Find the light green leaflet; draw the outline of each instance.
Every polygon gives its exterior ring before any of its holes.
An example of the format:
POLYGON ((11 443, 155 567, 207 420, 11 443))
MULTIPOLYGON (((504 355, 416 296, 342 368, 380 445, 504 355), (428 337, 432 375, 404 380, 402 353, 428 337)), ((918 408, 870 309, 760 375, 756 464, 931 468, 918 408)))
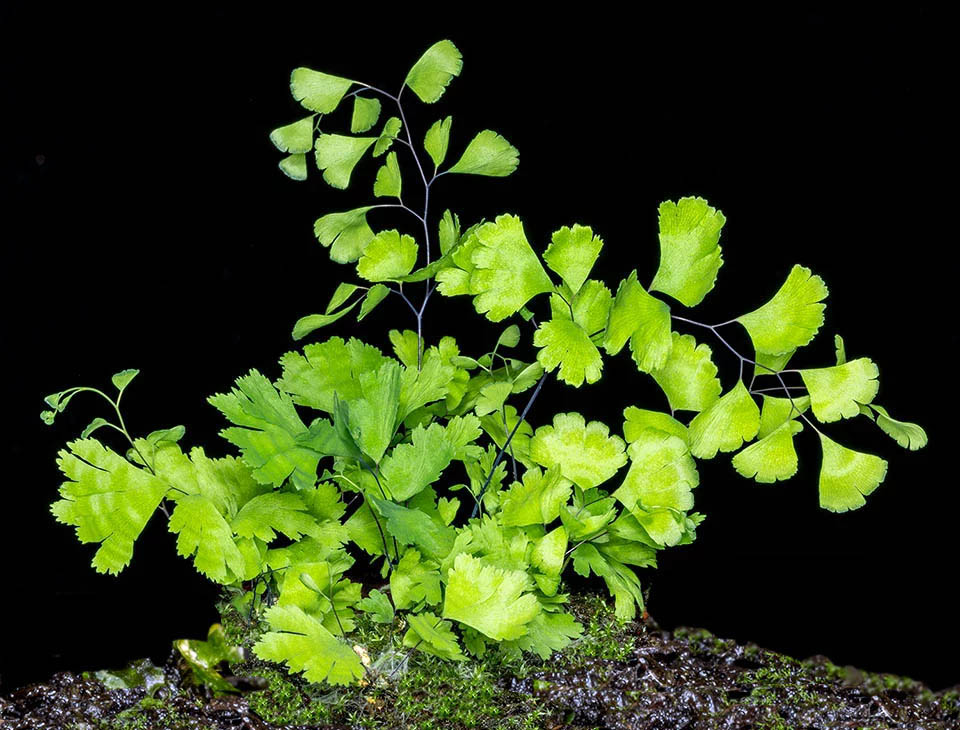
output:
POLYGON ((638 605, 642 610, 644 604, 641 584, 634 572, 627 566, 603 554, 590 542, 578 547, 572 554, 575 572, 587 578, 591 571, 603 578, 609 590, 615 597, 615 615, 622 620, 632 620, 635 616, 638 605))
POLYGON ((408 73, 404 83, 425 103, 434 103, 440 98, 453 77, 458 76, 462 69, 462 55, 453 43, 448 40, 442 40, 432 45, 414 65, 408 73))
POLYGON ((344 212, 328 214, 318 219, 314 225, 314 234, 322 245, 330 248, 330 258, 339 263, 349 263, 357 260, 375 235, 366 220, 366 214, 374 206, 367 206, 344 212))
POLYGON ((111 376, 111 382, 121 394, 139 373, 139 370, 135 369, 126 369, 111 376))
POLYGON ((437 510, 444 524, 449 526, 456 517, 460 506, 460 500, 456 498, 449 499, 442 497, 437 500, 437 510))
POLYGON ((468 658, 462 653, 456 635, 452 630, 452 622, 443 620, 431 612, 424 612, 417 615, 406 615, 410 627, 403 639, 403 646, 417 649, 444 659, 459 661, 464 661, 468 658))
POLYGON ((846 363, 847 359, 844 340, 838 333, 834 338, 836 357, 836 365, 842 365, 846 363))
MULTIPOLYGON (((639 508, 638 520, 642 518, 642 512, 662 508, 683 512, 692 508, 694 504, 692 490, 700 482, 689 447, 680 438, 655 429, 647 429, 628 448, 631 465, 622 485, 612 495, 632 512, 637 513, 639 508)), ((650 534, 659 542, 664 543, 664 535, 650 534)))
POLYGON ((541 348, 537 355, 537 360, 546 372, 551 372, 559 366, 559 378, 571 386, 578 387, 584 382, 593 383, 601 378, 603 364, 602 357, 586 331, 576 322, 566 318, 560 318, 541 323, 534 335, 534 345, 541 348))
POLYGON ((673 347, 670 310, 668 305, 646 292, 637 280, 635 269, 619 286, 614 303, 610 311, 604 341, 604 346, 608 354, 616 355, 629 340, 632 353, 639 370, 647 372, 664 367, 673 347))
POLYGON ((59 488, 61 499, 51 505, 51 510, 58 521, 75 527, 80 543, 101 543, 91 563, 97 572, 117 574, 129 564, 133 553, 133 544, 169 489, 168 484, 132 464, 94 439, 72 441, 68 446, 69 450, 60 450, 57 464, 68 479, 59 488))
POLYGON ((545 660, 549 658, 553 652, 567 648, 575 639, 579 639, 583 632, 583 626, 572 616, 568 613, 548 613, 544 611, 527 625, 527 633, 518 639, 508 642, 504 646, 504 651, 527 651, 545 660))
POLYGON ((480 226, 475 232, 476 246, 472 252, 471 259, 474 269, 470 277, 470 292, 475 294, 474 303, 477 312, 485 314, 490 321, 498 322, 515 313, 533 297, 553 289, 553 285, 527 240, 520 219, 512 215, 499 215, 495 221, 480 226))
POLYGON ((455 247, 459 244, 461 237, 461 229, 459 216, 446 209, 438 225, 438 239, 441 252, 444 255, 448 254, 455 247))
POLYGON ((575 491, 573 505, 564 505, 561 509, 560 517, 563 525, 571 542, 579 542, 598 535, 605 530, 616 517, 617 513, 616 500, 612 497, 597 497, 595 492, 590 492, 589 500, 581 489, 579 493, 575 491))
POLYGON ((170 531, 178 534, 177 546, 178 554, 185 558, 193 557, 197 570, 212 580, 222 584, 232 582, 246 574, 246 560, 234 541, 232 530, 210 500, 200 495, 191 495, 180 498, 167 526, 170 531))
POLYGON ((685 515, 663 507, 646 510, 638 505, 632 510, 631 515, 642 529, 658 548, 675 546, 683 543, 685 536, 685 515))
POLYGON ((347 632, 353 629, 353 607, 360 598, 360 586, 348 580, 340 580, 342 573, 352 565, 352 560, 341 553, 330 560, 318 560, 314 562, 295 561, 282 573, 281 590, 278 605, 299 607, 307 614, 321 620, 333 634, 342 634, 335 616, 327 616, 336 609, 341 624, 347 632))
POLYGON ((350 404, 342 403, 348 419, 347 425, 360 448, 375 462, 379 462, 390 445, 397 426, 402 384, 402 369, 399 363, 388 358, 376 371, 369 371, 361 373, 358 378, 363 396, 350 404))
MULTIPOLYGON (((494 442, 498 447, 502 447, 506 440, 507 436, 517 424, 519 415, 515 407, 508 405, 505 407, 506 423, 504 422, 502 413, 489 415, 480 419, 483 430, 494 442)), ((526 465, 532 465, 528 459, 530 438, 534 432, 528 421, 524 420, 519 426, 510 443, 510 449, 511 456, 526 465)))
POLYGON ((372 137, 354 137, 332 134, 319 134, 315 143, 315 155, 318 168, 324 171, 323 176, 324 180, 333 187, 343 189, 348 187, 352 171, 364 154, 377 140, 372 137))
POLYGON ((298 540, 304 535, 319 536, 321 529, 314 518, 310 515, 304 502, 297 494, 282 492, 268 492, 252 499, 243 506, 232 521, 231 527, 237 535, 248 538, 255 537, 267 543, 275 539, 278 531, 291 540, 298 540))
POLYGON ((315 114, 293 123, 274 129, 270 134, 270 141, 282 152, 301 154, 309 152, 313 149, 313 137, 315 114))
POLYGON ((436 279, 438 283, 438 291, 445 296, 453 296, 473 293, 470 286, 470 278, 475 269, 472 259, 473 252, 479 247, 479 240, 476 235, 476 230, 481 226, 475 225, 468 229, 459 239, 459 245, 454 248, 442 258, 449 259, 450 264, 439 269, 436 275, 436 279))
POLYGON ((396 153, 390 152, 383 167, 381 167, 377 174, 374 186, 374 194, 377 198, 386 196, 400 198, 402 189, 402 180, 396 153))
POLYGON ((477 416, 483 416, 493 413, 499 413, 507 398, 512 394, 513 386, 511 382, 493 382, 484 386, 481 390, 474 410, 477 416))
POLYGON ((798 471, 798 460, 794 444, 793 437, 803 429, 802 424, 795 420, 788 420, 734 456, 731 463, 742 476, 753 479, 761 483, 771 483, 792 477, 798 471))
POLYGON ((778 397, 763 395, 763 403, 761 412, 760 425, 757 436, 760 440, 770 434, 789 419, 797 417, 808 410, 810 406, 809 396, 800 396, 792 398, 778 397))
POLYGON ((583 284, 575 296, 564 283, 550 296, 551 311, 553 318, 570 318, 572 309, 572 318, 584 331, 591 338, 598 336, 606 327, 613 299, 611 292, 601 281, 590 279, 583 284))
POLYGON ((379 99, 375 98, 369 98, 356 95, 354 98, 354 105, 351 123, 351 132, 355 134, 365 132, 372 128, 377 121, 379 117, 381 106, 379 99))
POLYGON ((821 278, 812 274, 811 270, 795 264, 785 282, 771 300, 759 308, 736 319, 747 329, 756 350, 771 355, 783 355, 809 343, 823 323, 825 305, 819 302, 828 296, 828 290, 821 278))
POLYGON ((511 348, 515 347, 519 344, 521 337, 520 327, 516 325, 510 325, 498 337, 495 350, 502 347, 511 348))
POLYGON ((381 462, 381 482, 391 495, 394 501, 403 502, 437 481, 456 453, 455 445, 448 439, 445 428, 436 422, 425 428, 419 425, 411 432, 411 443, 398 444, 381 462))
POLYGON ((334 393, 339 394, 340 399, 352 403, 363 396, 359 376, 365 372, 376 372, 388 359, 377 348, 353 338, 346 342, 342 338, 333 337, 322 343, 312 343, 303 348, 303 354, 292 352, 285 354, 280 361, 284 374, 277 383, 278 388, 290 394, 296 404, 332 413, 334 409, 334 393))
POLYGON ((543 254, 543 258, 547 265, 562 278, 573 294, 577 294, 593 267, 603 246, 603 240, 598 236, 594 236, 591 227, 576 224, 572 227, 564 227, 553 233, 551 244, 543 254))
POLYGON ((646 429, 654 429, 678 437, 685 443, 689 445, 690 441, 690 435, 687 427, 666 413, 638 408, 633 405, 625 409, 623 414, 625 419, 623 430, 626 441, 630 443, 638 440, 646 429))
POLYGON ((584 489, 594 487, 611 478, 627 461, 624 441, 617 436, 611 436, 607 425, 597 421, 587 423, 580 413, 562 413, 555 416, 552 425, 546 425, 537 429, 530 443, 530 456, 537 463, 547 468, 558 467, 562 476, 584 489))
POLYGON ((753 370, 756 375, 770 375, 784 369, 789 361, 792 357, 795 351, 789 351, 779 355, 773 355, 768 353, 758 352, 755 354, 756 363, 753 370))
POLYGON ((699 304, 714 285, 718 271, 722 264, 721 249, 718 242, 725 219, 722 213, 711 207, 702 198, 681 198, 677 203, 666 201, 659 206, 660 265, 649 289, 664 292, 689 307, 699 304))
POLYGON ((294 180, 302 181, 307 179, 307 171, 306 156, 303 154, 294 154, 282 159, 278 164, 279 168, 289 177, 294 180))
POLYGON ((339 640, 317 619, 307 615, 300 607, 289 605, 284 606, 276 605, 266 610, 265 617, 271 630, 263 635, 253 649, 255 655, 266 661, 274 661, 286 664, 292 672, 303 672, 306 681, 318 683, 325 681, 335 685, 351 685, 365 673, 359 657, 347 644, 339 640))
POLYGON ((813 413, 821 422, 831 422, 846 418, 852 418, 860 413, 859 404, 869 404, 878 392, 879 384, 877 379, 879 372, 877 366, 867 358, 859 358, 838 366, 801 370, 800 374, 809 393, 813 413))
POLYGON ((289 476, 299 488, 313 487, 320 454, 305 444, 317 433, 304 425, 289 396, 276 390, 264 376, 254 370, 247 375, 237 379, 237 385, 230 393, 211 396, 208 401, 224 414, 236 427, 225 428, 220 434, 242 450, 245 462, 253 469, 253 475, 260 483, 278 486, 289 476))
POLYGON ((357 317, 357 322, 361 321, 385 298, 389 295, 390 290, 387 286, 378 283, 369 289, 363 300, 360 311, 357 317))
POLYGON ((445 361, 438 348, 431 346, 424 354, 421 368, 418 372, 416 354, 411 361, 405 363, 406 368, 402 374, 400 400, 398 419, 403 420, 417 409, 429 403, 445 398, 448 392, 448 387, 456 374, 456 368, 445 361))
POLYGON ((443 617, 453 619, 472 627, 488 637, 498 641, 515 639, 527 633, 527 625, 540 613, 541 607, 534 594, 528 592, 531 588, 530 579, 525 572, 517 570, 505 570, 486 564, 480 559, 462 552, 457 556, 448 576, 443 613, 443 617))
POLYGON ((394 608, 386 594, 377 589, 372 589, 366 597, 357 602, 357 607, 368 614, 375 623, 388 624, 392 624, 395 617, 395 613, 394 608))
POLYGON ((390 577, 391 594, 398 610, 408 609, 422 603, 433 605, 439 604, 442 599, 441 577, 438 564, 430 560, 422 560, 419 552, 413 548, 407 548, 390 577))
POLYGON ((391 147, 393 142, 398 136, 402 127, 402 123, 400 119, 396 117, 391 117, 385 123, 380 135, 377 139, 372 153, 374 157, 378 157, 385 153, 391 147))
POLYGON ((502 497, 500 503, 502 525, 507 526, 519 526, 548 524, 558 518, 561 505, 566 504, 572 491, 572 484, 562 477, 558 468, 549 469, 544 473, 535 467, 525 471, 521 482, 514 482, 510 488, 502 497))
POLYGON ((887 469, 887 462, 880 457, 855 451, 842 446, 820 433, 823 456, 819 484, 820 506, 830 511, 841 512, 857 509, 865 504, 865 497, 872 493, 884 479, 887 469))
POLYGON ((547 575, 560 576, 568 543, 566 529, 562 525, 553 529, 535 542, 530 558, 531 564, 547 575))
POLYGON ((705 344, 697 344, 692 335, 680 335, 674 331, 672 335, 673 344, 666 362, 661 368, 653 369, 650 374, 665 393, 672 411, 682 410, 701 411, 708 407, 720 397, 721 386, 717 376, 717 368, 711 359, 711 349, 705 344))
POLYGON ((427 557, 440 560, 448 555, 454 544, 455 530, 443 524, 438 515, 435 520, 422 509, 404 507, 368 494, 368 498, 386 519, 386 530, 402 544, 415 546, 427 557))
POLYGON ((452 117, 449 116, 444 119, 436 121, 428 130, 425 136, 424 147, 430 156, 437 169, 444 162, 448 149, 449 139, 452 123, 452 117))
POLYGON ((452 173, 471 174, 495 177, 504 177, 510 175, 516 168, 518 164, 518 151, 504 138, 492 130, 484 130, 477 134, 470 143, 457 163, 446 171, 452 173))
POLYGON ((874 404, 860 407, 861 413, 874 420, 881 429, 902 447, 911 450, 917 450, 927 445, 928 438, 923 428, 916 424, 892 419, 884 407, 874 404))
POLYGON ((371 508, 368 504, 364 504, 344 523, 349 539, 371 556, 379 556, 384 554, 384 543, 381 536, 382 524, 379 530, 371 508))
POLYGON ((346 92, 354 82, 347 79, 301 67, 292 71, 290 84, 293 97, 309 110, 325 114, 329 114, 335 110, 346 92))
POLYGON ((191 493, 184 495, 177 493, 176 506, 169 520, 168 529, 177 535, 177 552, 183 557, 192 558, 198 571, 218 583, 228 583, 239 578, 247 578, 247 561, 234 539, 234 533, 228 521, 236 514, 240 502, 244 502, 264 489, 252 479, 248 469, 240 462, 231 458, 212 461, 204 455, 202 449, 194 449, 189 460, 176 449, 165 449, 164 452, 176 452, 177 466, 173 468, 170 459, 158 459, 155 468, 158 476, 179 489, 191 493))
POLYGON ((738 449, 743 442, 752 440, 757 434, 760 426, 760 410, 742 382, 738 380, 733 389, 695 416, 689 425, 691 443, 690 447, 692 454, 698 458, 707 459, 713 458, 718 450, 726 452, 738 449))
POLYGON ((307 315, 298 319, 293 328, 292 333, 292 339, 297 340, 302 339, 316 330, 329 325, 337 321, 353 310, 356 306, 359 300, 357 300, 348 306, 332 314, 319 314, 307 315))
POLYGON ((389 281, 404 276, 412 271, 416 263, 419 247, 413 237, 393 230, 379 232, 368 244, 357 264, 357 275, 369 281, 389 281))
MULTIPOLYGON (((223 678, 217 668, 224 662, 232 664, 244 661, 245 655, 243 647, 232 645, 227 639, 221 624, 214 624, 209 628, 207 640, 178 639, 173 642, 173 646, 185 662, 189 670, 188 674, 193 682, 215 692, 236 693, 237 689, 223 678)), ((97 672, 96 676, 102 681, 112 674, 123 683, 119 686, 111 686, 110 689, 128 689, 138 685, 128 685, 123 681, 121 673, 97 672)), ((166 680, 163 670, 157 669, 158 675, 156 679, 158 685, 163 685, 166 680)), ((149 687, 152 683, 144 672, 144 686, 149 687)), ((148 690, 148 696, 152 693, 148 690)))
POLYGON ((518 639, 506 643, 503 649, 508 650, 512 648, 537 654, 542 659, 546 660, 555 652, 565 648, 582 635, 582 625, 575 620, 573 616, 567 613, 550 613, 543 611, 527 626, 527 633, 518 639))

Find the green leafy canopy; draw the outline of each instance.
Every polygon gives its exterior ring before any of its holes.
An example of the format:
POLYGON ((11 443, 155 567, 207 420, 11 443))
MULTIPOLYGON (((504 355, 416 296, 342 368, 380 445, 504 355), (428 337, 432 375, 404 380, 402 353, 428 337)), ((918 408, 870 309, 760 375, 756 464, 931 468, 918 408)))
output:
MULTIPOLYGON (((529 222, 513 212, 461 223, 460 213, 477 208, 471 199, 438 214, 433 191, 462 174, 496 179, 515 172, 519 150, 494 130, 453 136, 453 115, 434 110, 423 127, 409 105, 439 103, 463 69, 463 55, 449 39, 428 47, 402 78, 372 84, 304 67, 291 73, 292 112, 269 135, 287 177, 322 189, 314 230, 319 254, 345 266, 333 292, 307 287, 290 300, 314 302, 294 324, 293 339, 316 338, 320 328, 342 328, 352 314, 366 326, 392 320, 381 349, 356 337, 327 336, 282 354, 277 370, 250 370, 207 400, 225 420, 219 451, 182 447, 184 426, 161 426, 141 437, 129 431, 122 410, 141 381, 135 368, 117 372, 105 389, 78 386, 46 396, 41 418, 51 425, 81 392, 107 406, 58 455, 64 480, 50 509, 57 520, 74 528, 80 543, 95 545, 91 566, 101 574, 124 571, 149 520, 165 520, 180 555, 220 588, 253 628, 253 654, 316 683, 343 685, 370 682, 371 666, 360 625, 378 624, 404 651, 459 662, 497 650, 512 658, 526 652, 546 659, 581 636, 582 628, 567 608, 570 572, 606 586, 620 619, 632 619, 644 606, 643 571, 656 567, 659 550, 693 543, 705 515, 693 510, 701 481, 698 462, 724 453, 734 472, 765 485, 789 479, 799 472, 798 438, 820 443, 819 504, 831 513, 859 509, 886 478, 887 460, 835 442, 842 420, 863 415, 904 449, 917 450, 929 441, 920 425, 896 419, 878 403, 879 369, 869 357, 848 358, 845 342, 836 337, 836 364, 790 366, 824 325, 825 282, 798 264, 769 300, 754 310, 713 326, 676 311, 700 304, 718 280, 725 215, 700 197, 685 197, 659 204, 658 269, 645 273, 629 247, 657 243, 605 232, 571 220, 529 222), (570 398, 618 368, 608 361, 626 350, 628 371, 654 389, 624 379, 602 394, 623 409, 623 422, 611 426, 575 411, 570 398), (471 296, 475 314, 447 302, 462 339, 445 335, 434 318, 439 297, 471 296), (616 263, 617 278, 607 281, 600 255, 610 250, 633 257, 616 263), (741 353, 724 327, 740 325, 749 336, 754 352, 741 353), (323 204, 353 185, 356 207, 323 204)), ((216 691, 232 691, 215 665, 238 656, 218 629, 205 641, 179 640, 176 646, 197 677, 216 691)))

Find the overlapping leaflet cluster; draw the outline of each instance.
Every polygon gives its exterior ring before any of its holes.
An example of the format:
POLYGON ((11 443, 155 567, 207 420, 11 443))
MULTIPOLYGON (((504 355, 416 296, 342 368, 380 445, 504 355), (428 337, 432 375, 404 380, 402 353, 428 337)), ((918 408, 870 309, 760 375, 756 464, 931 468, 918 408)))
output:
POLYGON ((348 639, 359 611, 382 623, 405 620, 404 646, 458 662, 493 650, 549 655, 578 637, 582 628, 564 609, 563 577, 567 569, 604 580, 621 618, 632 618, 645 600, 636 568, 656 567, 657 550, 693 541, 703 516, 693 511, 698 460, 733 451, 732 467, 759 482, 782 481, 798 471, 794 437, 807 426, 818 434, 823 451, 819 493, 822 507, 838 512, 859 507, 885 476, 885 460, 840 446, 820 426, 863 413, 905 448, 920 448, 927 440, 921 427, 895 420, 875 401, 878 370, 868 358, 848 360, 839 336, 835 366, 786 370, 794 352, 810 342, 823 323, 825 284, 807 268, 795 266, 769 302, 720 326, 703 324, 673 313, 672 300, 693 308, 712 290, 723 262, 719 243, 725 216, 698 197, 660 205, 660 264, 648 287, 635 271, 611 285, 590 276, 605 243, 589 226, 562 226, 539 255, 518 216, 509 213, 464 228, 450 210, 432 223, 426 193, 421 214, 402 202, 406 188, 398 151, 410 156, 424 192, 446 173, 505 176, 517 167, 517 150, 494 131, 481 131, 465 146, 456 163, 441 171, 452 145, 450 116, 433 123, 418 146, 402 122, 401 93, 407 88, 425 103, 436 102, 463 66, 460 53, 450 41, 440 41, 413 66, 396 96, 363 83, 303 68, 292 72, 292 94, 312 114, 272 132, 273 143, 288 155, 279 165, 293 179, 306 179, 309 152, 328 185, 345 189, 366 152, 385 159, 373 183, 373 195, 398 201, 327 214, 316 220, 315 234, 335 262, 355 264, 360 282, 340 284, 323 313, 302 317, 293 331, 297 340, 355 310, 361 320, 391 294, 409 307, 418 329, 390 331, 391 354, 352 338, 332 337, 283 355, 276 379, 252 370, 229 391, 209 398, 230 424, 221 433, 240 455, 210 459, 201 448, 181 449, 182 427, 132 439, 120 415, 120 398, 136 371, 115 375, 116 398, 86 387, 48 396, 47 423, 81 390, 97 392, 114 406, 118 423, 99 418, 59 455, 65 480, 52 512, 85 542, 100 544, 92 562, 99 572, 118 573, 130 562, 135 541, 155 511, 166 510, 179 553, 232 595, 237 608, 261 613, 265 628, 254 652, 316 682, 352 684, 366 671, 348 639), (541 386, 550 373, 574 388, 601 379, 605 359, 628 349, 635 364, 663 389, 666 412, 628 404, 616 429, 573 412, 527 420, 541 386), (518 316, 483 355, 467 355, 450 336, 427 345, 419 332, 432 293, 471 297, 477 312, 494 323, 518 316), (738 353, 741 377, 723 386, 709 345, 673 328, 684 323, 728 346, 719 327, 744 326, 755 348, 752 358, 738 353), (423 230, 415 235, 369 227, 367 213, 388 208, 414 215, 423 230), (348 577, 358 555, 375 562, 390 590, 366 590, 348 577), (103 425, 124 434, 132 448, 123 456, 90 436, 103 425), (351 97, 350 136, 327 130, 326 119, 351 97), (535 356, 514 357, 527 321, 535 356), (398 108, 374 133, 359 137, 377 126, 385 103, 398 108), (420 306, 410 300, 410 285, 424 283, 420 306))

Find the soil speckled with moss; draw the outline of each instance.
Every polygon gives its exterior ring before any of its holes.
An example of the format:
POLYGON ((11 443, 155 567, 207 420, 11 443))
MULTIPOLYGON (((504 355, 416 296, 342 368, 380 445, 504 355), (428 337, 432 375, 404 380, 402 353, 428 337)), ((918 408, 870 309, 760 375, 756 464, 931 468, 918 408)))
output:
MULTIPOLYGON (((800 661, 756 646, 717 638, 705 630, 680 629, 672 634, 658 630, 652 622, 618 623, 600 596, 582 596, 570 607, 585 628, 583 637, 545 663, 534 657, 490 653, 479 660, 457 663, 402 649, 400 641, 405 629, 400 620, 385 628, 361 618, 356 641, 369 659, 369 673, 360 687, 334 688, 308 684, 276 665, 252 658, 229 668, 242 685, 264 688, 217 698, 188 682, 172 655, 150 687, 110 688, 100 681, 62 672, 47 682, 0 695, 0 727, 4 730, 220 730, 243 728, 251 730, 338 730, 342 728, 380 730, 486 729, 615 730, 840 730, 954 730, 960 727, 960 687, 936 693, 909 679, 836 666, 822 656, 800 661)), ((231 639, 250 648, 255 634, 236 613, 224 613, 224 626, 231 639)))

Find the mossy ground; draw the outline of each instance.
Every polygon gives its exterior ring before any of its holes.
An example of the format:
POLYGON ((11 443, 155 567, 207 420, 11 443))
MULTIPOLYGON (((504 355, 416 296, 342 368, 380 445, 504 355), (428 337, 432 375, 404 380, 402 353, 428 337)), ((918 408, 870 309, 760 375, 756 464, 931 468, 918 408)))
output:
MULTIPOLYGON (((17 693, 0 700, 0 728, 62 727, 71 730, 219 730, 230 727, 304 729, 308 728, 390 730, 542 729, 647 728, 648 709, 674 701, 670 711, 696 717, 692 728, 754 728, 758 730, 796 730, 800 727, 860 727, 866 729, 901 727, 882 714, 922 713, 934 721, 915 726, 929 728, 960 728, 960 691, 935 693, 913 680, 836 666, 824 658, 801 661, 750 645, 739 645, 701 630, 679 629, 671 635, 656 630, 651 623, 617 622, 605 597, 587 594, 572 599, 570 609, 585 628, 583 637, 545 662, 530 656, 507 656, 493 651, 480 660, 452 663, 400 646, 405 627, 399 618, 390 627, 373 623, 361 614, 353 640, 369 656, 371 673, 360 687, 313 686, 277 665, 254 659, 230 667, 237 677, 261 677, 267 687, 235 697, 213 698, 197 688, 180 688, 176 669, 168 665, 169 689, 145 697, 142 689, 106 691, 74 675, 38 687, 23 705, 58 702, 63 723, 52 725, 5 723, 18 702, 17 693), (879 720, 856 725, 798 724, 796 719, 820 712, 839 716, 850 710, 849 696, 875 700, 879 720), (676 698, 695 689, 706 702, 692 709, 676 698), (75 707, 100 703, 97 712, 78 721, 75 707)), ((232 608, 223 612, 223 625, 231 641, 250 647, 255 633, 232 608)))
MULTIPOLYGON (((270 683, 265 690, 247 695, 251 708, 262 718, 278 725, 340 725, 367 730, 413 730, 503 728, 507 730, 530 730, 557 725, 557 712, 547 707, 538 697, 509 690, 507 679, 525 677, 530 671, 543 669, 545 663, 534 656, 507 656, 492 651, 479 661, 450 662, 400 646, 405 627, 398 623, 388 628, 374 623, 361 614, 353 640, 369 654, 373 678, 358 688, 318 688, 291 676, 275 665, 253 660, 233 668, 237 674, 263 677, 270 683)), ((616 620, 606 602, 599 596, 585 595, 571 607, 584 626, 584 635, 562 655, 573 666, 580 666, 591 658, 617 659, 629 654, 635 640, 635 627, 616 620)), ((235 613, 225 612, 224 623, 228 636, 241 643, 246 641, 246 627, 235 613)))

